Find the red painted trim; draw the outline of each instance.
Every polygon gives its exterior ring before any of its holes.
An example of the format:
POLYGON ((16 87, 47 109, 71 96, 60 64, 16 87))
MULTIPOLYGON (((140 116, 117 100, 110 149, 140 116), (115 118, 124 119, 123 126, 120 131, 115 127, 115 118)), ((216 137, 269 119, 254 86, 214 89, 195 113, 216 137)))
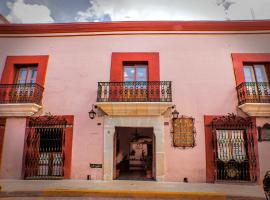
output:
POLYGON ((215 165, 214 161, 213 144, 212 129, 210 125, 210 124, 212 121, 216 116, 204 116, 205 134, 205 139, 206 163, 206 182, 209 183, 213 183, 215 180, 215 165))
POLYGON ((245 81, 243 63, 246 62, 270 62, 270 53, 232 53, 232 58, 234 70, 236 82, 236 85, 238 85, 245 81))
MULTIPOLYGON (((205 134, 205 138, 206 158, 206 182, 211 183, 215 182, 215 166, 214 161, 213 142, 213 135, 212 137, 213 132, 212 128, 210 125, 212 121, 215 117, 219 117, 221 116, 213 115, 206 115, 204 116, 205 134)), ((260 175, 259 160, 257 131, 256 124, 256 119, 254 116, 252 119, 253 127, 254 128, 247 130, 252 132, 254 144, 254 151, 256 158, 257 165, 256 169, 257 181, 258 184, 260 181, 260 175)))
POLYGON ((159 57, 159 53, 153 52, 131 52, 127 53, 113 52, 112 55, 111 65, 110 82, 123 82, 123 72, 124 68, 123 66, 123 62, 139 62, 143 61, 144 62, 148 62, 148 81, 160 81, 160 76, 159 57))
MULTIPOLYGON (((64 150, 65 154, 64 167, 64 179, 70 179, 71 177, 71 173, 72 155, 72 146, 73 136, 73 132, 74 116, 72 115, 58 115, 58 117, 62 117, 66 119, 69 126, 66 128, 65 129, 65 143, 64 150)), ((22 170, 22 179, 24 179, 25 171, 25 159, 27 147, 26 143, 27 137, 26 133, 25 131, 24 146, 22 170)), ((26 121, 26 127, 27 127, 29 122, 29 118, 27 118, 26 121)), ((33 116, 32 118, 34 118, 33 116)))
POLYGON ((257 129, 256 122, 256 117, 252 117, 252 121, 253 125, 254 125, 250 131, 252 131, 252 133, 254 144, 254 151, 256 158, 256 171, 257 179, 257 183, 260 183, 260 172, 259 157, 258 139, 257 129))
POLYGON ((38 65, 37 78, 36 82, 42 86, 44 86, 47 68, 48 61, 49 57, 48 55, 42 55, 40 56, 8 56, 6 60, 5 66, 2 75, 1 80, 1 84, 10 84, 14 83, 14 79, 16 74, 16 71, 15 64, 36 64, 38 65))
POLYGON ((133 22, 97 22, 75 23, 51 24, 6 24, 0 25, 0 34, 30 34, 53 33, 63 33, 96 32, 105 32, 128 31, 251 31, 270 30, 270 20, 262 20, 260 21, 171 21, 173 22, 165 21, 155 21, 133 22))
POLYGON ((69 179, 71 178, 71 174, 72 156, 72 146, 73 136, 73 132, 74 116, 72 115, 67 115, 69 116, 64 116, 68 123, 68 124, 72 125, 71 127, 67 127, 65 133, 65 153, 64 170, 64 177, 65 179, 69 179))

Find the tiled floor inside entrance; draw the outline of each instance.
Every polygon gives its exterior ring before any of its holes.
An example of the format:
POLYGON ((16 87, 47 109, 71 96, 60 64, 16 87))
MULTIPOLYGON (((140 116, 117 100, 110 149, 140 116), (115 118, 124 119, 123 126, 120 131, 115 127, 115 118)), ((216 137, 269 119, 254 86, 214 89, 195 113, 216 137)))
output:
POLYGON ((120 176, 116 179, 119 180, 138 180, 143 181, 141 180, 146 181, 152 181, 155 179, 149 178, 146 177, 146 172, 143 170, 131 170, 133 171, 120 172, 120 176))

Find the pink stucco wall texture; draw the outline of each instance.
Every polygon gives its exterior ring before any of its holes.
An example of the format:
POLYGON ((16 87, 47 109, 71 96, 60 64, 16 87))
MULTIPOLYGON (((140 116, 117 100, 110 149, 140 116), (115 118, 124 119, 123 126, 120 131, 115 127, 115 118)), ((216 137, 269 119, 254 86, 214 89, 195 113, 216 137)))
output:
MULTIPOLYGON (((74 115, 74 122, 72 156, 72 179, 85 179, 89 173, 95 179, 103 179, 103 169, 90 169, 89 163, 103 163, 104 138, 103 133, 103 117, 97 117, 93 120, 89 120, 88 113, 92 104, 96 102, 97 82, 102 81, 109 81, 112 52, 158 52, 160 61, 160 80, 172 81, 173 95, 173 101, 181 115, 195 117, 196 139, 196 144, 194 148, 181 149, 172 147, 171 132, 171 126, 165 126, 164 138, 165 152, 165 181, 182 181, 185 176, 191 182, 206 182, 205 137, 203 115, 225 115, 229 113, 244 115, 237 107, 237 102, 236 86, 231 55, 233 53, 270 53, 270 34, 221 34, 136 35, 86 36, 41 37, 11 38, 0 38, 0 74, 4 68, 6 56, 27 55, 49 55, 49 60, 44 88, 42 110, 37 113, 38 115, 50 112, 54 115, 74 115)), ((5 134, 1 171, 1 178, 8 178, 21 179, 22 155, 25 130, 25 118, 9 118, 7 122, 5 134)), ((259 143, 259 157, 261 176, 270 168, 269 156, 270 142, 259 143)), ((259 123, 270 122, 269 117, 257 122, 259 123)))

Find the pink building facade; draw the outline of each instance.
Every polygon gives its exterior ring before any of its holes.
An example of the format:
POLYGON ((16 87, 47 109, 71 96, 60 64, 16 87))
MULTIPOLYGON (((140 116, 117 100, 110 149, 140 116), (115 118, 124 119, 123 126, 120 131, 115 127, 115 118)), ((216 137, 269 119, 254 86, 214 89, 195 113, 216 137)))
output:
POLYGON ((100 180, 131 179, 165 181, 212 182, 237 182, 260 183, 266 171, 270 169, 269 151, 270 147, 269 135, 270 113, 270 21, 256 22, 156 22, 102 23, 35 25, 0 25, 0 67, 1 83, 0 88, 1 144, 1 179, 87 179, 100 180), (179 113, 178 117, 173 119, 172 112, 176 109, 179 113), (92 108, 94 112, 91 120, 88 113, 92 108), (185 120, 191 126, 187 129, 183 124, 185 120))

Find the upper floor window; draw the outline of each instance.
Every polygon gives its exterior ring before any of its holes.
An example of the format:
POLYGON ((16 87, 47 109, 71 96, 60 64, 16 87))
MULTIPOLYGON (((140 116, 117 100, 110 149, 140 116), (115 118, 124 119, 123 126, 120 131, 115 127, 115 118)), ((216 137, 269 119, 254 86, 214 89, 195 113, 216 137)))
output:
POLYGON ((138 81, 148 81, 147 64, 126 63, 124 63, 124 82, 133 81, 133 82, 138 81))
POLYGON ((268 82, 268 79, 266 71, 266 64, 261 64, 247 63, 249 64, 244 64, 244 71, 245 81, 248 82, 268 82))
POLYGON ((18 84, 35 83, 36 83, 37 71, 37 66, 35 65, 16 65, 17 70, 18 68, 17 77, 15 78, 15 82, 18 84))
POLYGON ((270 101, 270 85, 269 81, 270 77, 270 53, 233 53, 232 58, 236 83, 236 87, 238 99, 238 103, 241 109, 246 113, 251 116, 263 116, 267 115, 265 108, 261 109, 253 107, 256 106, 266 106, 260 103, 269 103, 270 101), (255 105, 254 103, 259 103, 255 105))

